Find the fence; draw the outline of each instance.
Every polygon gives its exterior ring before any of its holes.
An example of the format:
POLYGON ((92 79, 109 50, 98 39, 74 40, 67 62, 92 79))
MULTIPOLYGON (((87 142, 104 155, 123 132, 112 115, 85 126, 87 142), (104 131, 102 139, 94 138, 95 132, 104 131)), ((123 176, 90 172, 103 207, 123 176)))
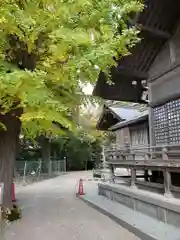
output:
POLYGON ((65 172, 66 172, 66 160, 62 160, 58 161, 51 161, 48 163, 47 163, 40 161, 16 161, 15 172, 15 180, 18 185, 24 185, 29 184, 33 182, 38 181, 60 175, 61 174, 65 172))

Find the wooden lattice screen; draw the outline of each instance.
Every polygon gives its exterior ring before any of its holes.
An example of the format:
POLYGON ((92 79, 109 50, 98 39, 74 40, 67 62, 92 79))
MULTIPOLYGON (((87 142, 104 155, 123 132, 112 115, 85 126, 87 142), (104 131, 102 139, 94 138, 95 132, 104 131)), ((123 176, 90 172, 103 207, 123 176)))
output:
POLYGON ((176 144, 180 143, 180 99, 172 101, 171 101, 163 105, 153 108, 154 128, 155 138, 156 144, 176 144))

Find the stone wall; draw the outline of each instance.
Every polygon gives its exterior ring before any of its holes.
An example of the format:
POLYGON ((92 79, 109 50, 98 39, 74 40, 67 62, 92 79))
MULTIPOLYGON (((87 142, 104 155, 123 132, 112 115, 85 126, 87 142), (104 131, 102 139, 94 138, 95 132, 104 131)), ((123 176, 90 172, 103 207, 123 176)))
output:
POLYGON ((134 210, 142 213, 163 222, 177 227, 180 228, 180 201, 173 198, 169 199, 163 196, 153 193, 136 189, 131 189, 131 188, 119 185, 103 183, 99 183, 98 187, 99 195, 102 195, 113 201, 115 201, 127 206, 128 207, 134 210))

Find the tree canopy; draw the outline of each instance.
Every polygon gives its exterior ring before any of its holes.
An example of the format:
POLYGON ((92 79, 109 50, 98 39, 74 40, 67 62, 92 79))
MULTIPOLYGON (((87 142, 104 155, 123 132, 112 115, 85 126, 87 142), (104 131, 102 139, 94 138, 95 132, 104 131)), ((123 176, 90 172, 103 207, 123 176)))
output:
POLYGON ((0 0, 0 166, 0 181, 5 182, 4 197, 4 204, 7 206, 11 205, 11 188, 13 173, 13 166, 17 150, 19 134, 23 126, 23 128, 26 134, 36 136, 46 132, 50 134, 55 130, 59 130, 63 128, 72 130, 72 117, 77 107, 82 101, 82 92, 81 85, 88 83, 94 83, 101 69, 108 74, 111 67, 116 64, 116 60, 129 53, 131 47, 139 40, 137 35, 138 31, 127 24, 128 17, 133 13, 140 11, 143 7, 140 0, 0 0))
POLYGON ((80 81, 85 82, 89 81, 93 83, 96 79, 100 69, 107 71, 109 67, 115 64, 112 56, 118 57, 128 53, 130 48, 138 41, 136 28, 127 28, 125 20, 130 13, 141 10, 142 6, 138 0, 73 0, 2 0, 0 4, 0 97, 1 113, 4 114, 13 109, 22 108, 23 112, 19 116, 26 129, 52 129, 52 121, 61 123, 63 126, 70 127, 70 123, 68 120, 69 111, 80 100, 78 93, 82 92, 79 86, 80 81))

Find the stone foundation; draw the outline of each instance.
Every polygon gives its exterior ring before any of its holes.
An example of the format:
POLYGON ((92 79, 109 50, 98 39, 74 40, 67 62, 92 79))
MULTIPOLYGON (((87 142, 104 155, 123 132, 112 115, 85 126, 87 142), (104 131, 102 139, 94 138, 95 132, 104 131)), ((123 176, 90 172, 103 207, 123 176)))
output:
POLYGON ((115 184, 101 183, 99 183, 98 187, 99 195, 102 195, 112 200, 120 203, 136 211, 140 212, 158 220, 180 228, 180 200, 173 198, 172 197, 168 198, 162 195, 150 192, 128 187, 115 184))

